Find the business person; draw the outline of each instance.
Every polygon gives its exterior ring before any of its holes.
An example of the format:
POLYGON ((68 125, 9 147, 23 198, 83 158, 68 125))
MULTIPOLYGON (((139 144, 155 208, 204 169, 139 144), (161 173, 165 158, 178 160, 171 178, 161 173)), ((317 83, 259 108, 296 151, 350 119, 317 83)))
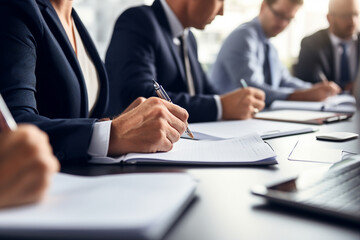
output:
POLYGON ((163 86, 174 103, 186 109, 189 113, 189 122, 212 121, 223 119, 244 119, 249 118, 256 112, 264 107, 264 96, 263 92, 253 88, 240 89, 220 96, 209 82, 198 60, 197 53, 197 45, 193 33, 189 30, 190 26, 201 30, 214 19, 216 15, 223 15, 223 7, 224 1, 214 0, 155 0, 151 6, 143 6, 127 9, 117 20, 111 42, 106 55, 106 64, 110 81, 110 100, 109 115, 115 115, 121 111, 134 99, 139 96, 149 97, 155 95, 152 79, 154 79, 163 86))
POLYGON ((224 93, 225 92, 238 88, 240 85, 239 79, 243 78, 251 86, 264 90, 266 94, 266 104, 269 105, 275 100, 291 100, 314 101, 320 101, 325 99, 329 96, 335 95, 341 91, 335 83, 322 82, 313 86, 309 83, 305 82, 290 75, 289 71, 281 63, 275 48, 269 39, 276 36, 284 30, 295 16, 297 12, 303 4, 303 0, 264 0, 261 5, 259 16, 251 21, 241 25, 232 32, 224 42, 219 53, 211 74, 211 82, 224 93))
POLYGON ((296 76, 310 82, 315 83, 320 82, 319 72, 323 72, 328 79, 337 83, 345 90, 351 91, 358 69, 360 50, 360 44, 359 40, 360 34, 358 30, 359 10, 358 0, 330 0, 327 18, 329 24, 329 28, 321 30, 303 39, 301 43, 301 49, 298 62, 294 67, 294 71, 296 76))
POLYGON ((89 35, 76 12, 72 7, 72 1, 64 0, 1 0, 0 8, 0 91, 17 122, 29 122, 38 126, 48 134, 55 154, 62 163, 86 162, 93 157, 102 157, 110 155, 118 155, 130 152, 146 152, 167 151, 171 149, 173 143, 177 141, 186 128, 188 115, 184 109, 157 98, 144 99, 140 98, 133 102, 125 112, 111 121, 102 119, 107 108, 109 95, 107 74, 93 43, 89 35))
POLYGON ((8 207, 30 203, 40 200, 48 188, 52 175, 59 170, 59 165, 58 161, 54 156, 47 135, 34 126, 28 125, 19 125, 16 131, 0 131, 0 208, 8 207))

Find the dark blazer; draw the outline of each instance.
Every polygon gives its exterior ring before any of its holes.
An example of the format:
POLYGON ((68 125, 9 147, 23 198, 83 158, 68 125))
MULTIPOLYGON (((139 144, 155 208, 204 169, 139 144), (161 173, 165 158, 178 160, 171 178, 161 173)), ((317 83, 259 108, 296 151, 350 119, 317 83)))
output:
POLYGON ((186 76, 180 51, 174 43, 171 31, 165 13, 159 0, 155 0, 152 6, 142 6, 129 9, 124 12, 117 20, 111 42, 107 52, 105 64, 108 72, 110 84, 110 102, 108 115, 117 115, 135 99, 140 96, 147 97, 156 96, 152 81, 153 77, 161 84, 168 93, 174 103, 186 109, 190 113, 189 122, 208 121, 216 120, 217 112, 216 103, 212 94, 216 93, 210 84, 197 58, 197 49, 196 40, 190 31, 188 39, 190 63, 195 86, 196 96, 192 97, 189 96, 186 81, 186 76))
MULTIPOLYGON (((328 29, 323 29, 309 36, 304 38, 301 43, 301 50, 299 56, 298 63, 294 67, 294 72, 295 76, 305 81, 308 81, 314 83, 320 82, 319 72, 322 71, 329 80, 334 80, 337 75, 335 66, 334 53, 332 44, 329 36, 328 29)), ((358 58, 360 51, 360 41, 358 41, 358 58)), ((337 83, 341 86, 343 84, 337 83)))
POLYGON ((105 68, 87 31, 75 11, 73 10, 72 15, 77 28, 86 48, 96 67, 100 78, 100 95, 92 115, 93 119, 88 118, 88 112, 87 91, 81 69, 74 51, 69 41, 58 17, 49 0, 1 0, 0 5, 0 90, 16 121, 30 123, 37 125, 48 134, 55 153, 62 163, 84 160, 88 159, 87 151, 91 138, 94 123, 98 117, 102 117, 108 103, 108 82, 105 68))

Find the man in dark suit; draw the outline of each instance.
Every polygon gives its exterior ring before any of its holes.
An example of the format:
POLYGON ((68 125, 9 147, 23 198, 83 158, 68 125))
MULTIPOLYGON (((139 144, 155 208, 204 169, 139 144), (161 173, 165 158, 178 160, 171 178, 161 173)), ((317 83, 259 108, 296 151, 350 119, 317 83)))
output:
POLYGON ((131 152, 145 152, 168 151, 179 138, 186 128, 188 114, 184 109, 156 98, 146 100, 141 98, 134 102, 124 113, 110 121, 101 120, 104 116, 108 103, 108 81, 105 68, 87 31, 72 6, 72 1, 42 0, 1 0, 0 8, 0 91, 14 117, 17 122, 28 122, 36 125, 48 134, 55 154, 62 163, 86 162, 93 157, 102 157, 125 154, 131 152))
POLYGON ((152 79, 156 79, 165 89, 174 103, 186 109, 189 113, 189 122, 210 121, 225 119, 244 119, 252 117, 253 113, 261 110, 264 106, 264 93, 260 90, 254 88, 238 89, 233 92, 219 96, 217 92, 209 82, 198 60, 197 53, 197 45, 193 34, 188 28, 193 27, 201 30, 214 19, 216 15, 223 15, 223 1, 215 0, 155 0, 152 6, 142 6, 129 9, 122 14, 117 21, 109 48, 106 57, 106 64, 110 81, 110 94, 109 115, 115 115, 124 109, 134 99, 140 96, 149 97, 155 95, 152 79))
POLYGON ((321 81, 321 75, 324 74, 328 80, 331 80, 337 83, 345 90, 351 91, 358 69, 358 65, 360 49, 360 44, 359 40, 360 35, 357 28, 359 11, 357 0, 331 0, 329 4, 329 11, 327 17, 329 24, 329 28, 321 30, 312 35, 307 37, 302 40, 300 53, 298 62, 294 67, 295 75, 299 78, 314 83, 321 81))

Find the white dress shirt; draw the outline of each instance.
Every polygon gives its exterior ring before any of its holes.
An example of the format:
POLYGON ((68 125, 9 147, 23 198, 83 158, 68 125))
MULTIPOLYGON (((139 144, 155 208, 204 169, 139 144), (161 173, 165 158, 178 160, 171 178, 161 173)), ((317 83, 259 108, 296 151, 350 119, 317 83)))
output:
MULTIPOLYGON (((87 91, 89 115, 90 115, 98 99, 100 90, 99 77, 96 69, 94 64, 91 59, 85 47, 73 21, 75 38, 77 50, 77 57, 84 77, 87 91)), ((93 157, 106 157, 108 153, 109 141, 110 139, 111 121, 104 121, 95 123, 90 143, 88 150, 88 154, 93 157)))
POLYGON ((357 35, 354 35, 352 39, 346 41, 334 35, 333 33, 329 32, 329 36, 333 47, 335 65, 335 71, 336 75, 334 81, 339 82, 340 78, 341 71, 340 70, 341 60, 341 56, 343 52, 343 49, 339 46, 341 42, 347 45, 348 53, 348 59, 350 71, 350 74, 351 80, 355 80, 357 73, 357 52, 358 54, 357 47, 357 35))

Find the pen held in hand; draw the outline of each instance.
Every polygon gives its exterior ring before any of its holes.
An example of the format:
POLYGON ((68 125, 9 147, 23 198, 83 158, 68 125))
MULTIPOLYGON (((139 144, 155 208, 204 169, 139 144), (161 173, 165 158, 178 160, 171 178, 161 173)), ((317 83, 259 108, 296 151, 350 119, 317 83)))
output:
POLYGON ((245 80, 244 79, 240 79, 240 83, 242 87, 243 88, 247 88, 248 86, 245 80))
MULTIPOLYGON (((153 83, 154 85, 155 91, 159 98, 161 98, 172 103, 171 99, 170 98, 161 85, 160 85, 154 80, 153 79, 153 83)), ((187 135, 193 139, 194 139, 194 137, 192 133, 188 127, 187 127, 186 131, 185 131, 187 135)))
POLYGON ((1 95, 0 96, 0 132, 3 131, 15 131, 17 127, 17 125, 10 112, 6 104, 1 95))
POLYGON ((328 81, 328 80, 325 74, 321 71, 319 72, 319 76, 321 80, 323 83, 327 83, 328 81))

